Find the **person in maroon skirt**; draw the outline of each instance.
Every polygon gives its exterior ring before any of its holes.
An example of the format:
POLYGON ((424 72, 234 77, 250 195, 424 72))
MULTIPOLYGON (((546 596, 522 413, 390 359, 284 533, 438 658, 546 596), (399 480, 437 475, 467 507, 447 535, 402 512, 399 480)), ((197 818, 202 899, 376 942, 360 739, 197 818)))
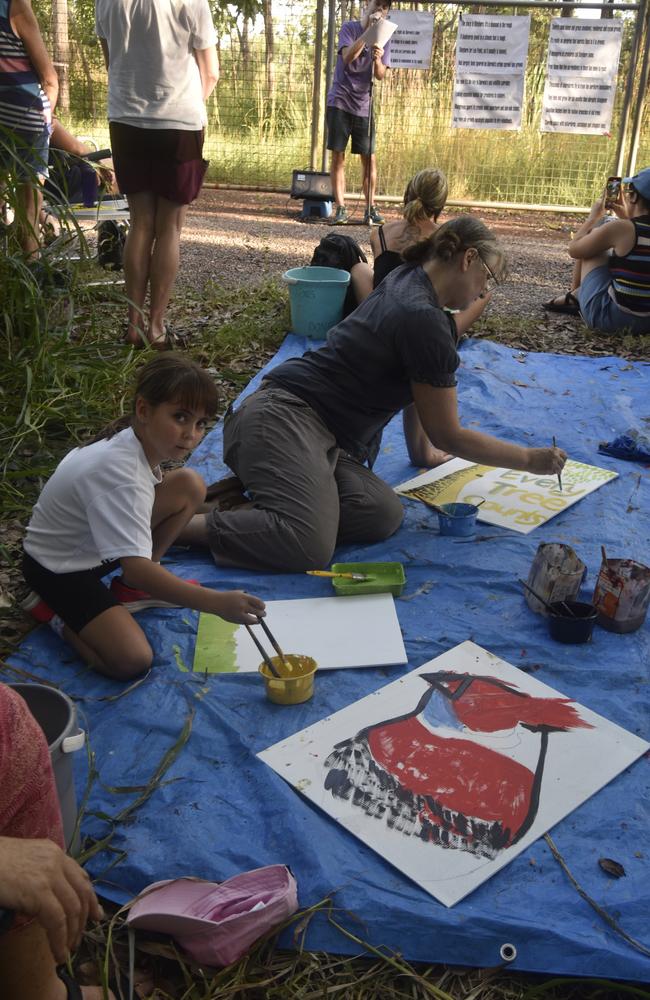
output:
POLYGON ((165 314, 178 267, 180 236, 188 205, 198 196, 207 165, 202 156, 206 112, 204 103, 218 82, 218 61, 215 44, 216 36, 207 0, 182 0, 173 4, 159 0, 96 0, 96 30, 103 51, 109 77, 108 114, 114 167, 119 187, 128 200, 131 222, 124 253, 126 292, 129 303, 127 342, 135 346, 169 347, 172 339, 165 326, 165 314), (150 297, 148 318, 144 309, 147 290, 150 297))

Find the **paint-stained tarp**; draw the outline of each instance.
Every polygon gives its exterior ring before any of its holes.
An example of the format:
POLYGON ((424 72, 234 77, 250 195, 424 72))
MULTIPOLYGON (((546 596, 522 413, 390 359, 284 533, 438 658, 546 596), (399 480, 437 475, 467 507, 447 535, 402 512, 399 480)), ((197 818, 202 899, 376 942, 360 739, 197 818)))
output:
MULTIPOLYGON (((108 850, 94 857, 88 866, 107 896, 121 902, 154 880, 187 874, 218 880, 263 864, 286 862, 297 876, 301 905, 309 906, 333 893, 338 918, 357 938, 401 952, 407 959, 478 966, 498 966, 502 944, 515 945, 513 969, 649 980, 650 960, 625 942, 580 897, 542 839, 453 909, 440 905, 305 800, 255 757, 256 752, 393 680, 409 668, 331 672, 317 677, 316 696, 308 704, 288 708, 269 705, 257 675, 198 675, 191 672, 198 615, 184 610, 151 610, 140 617, 155 649, 155 667, 146 682, 114 701, 122 686, 87 672, 46 626, 30 634, 10 662, 58 684, 76 699, 86 720, 99 777, 92 786, 82 833, 99 839, 111 832, 106 816, 116 816, 139 796, 133 787, 146 785, 192 715, 192 731, 156 789, 134 813, 116 824, 108 850)), ((597 628, 592 645, 566 646, 550 641, 544 620, 528 611, 516 578, 525 577, 539 542, 560 540, 573 546, 589 568, 583 593, 590 598, 604 541, 610 556, 629 556, 650 564, 650 477, 648 467, 597 455, 598 443, 632 427, 646 431, 650 420, 650 366, 614 358, 589 358, 520 353, 485 341, 464 345, 458 392, 464 424, 529 445, 549 444, 553 433, 574 459, 617 470, 619 477, 527 537, 480 523, 475 540, 439 538, 435 514, 419 502, 407 502, 404 527, 384 545, 346 547, 336 554, 343 560, 400 560, 406 566, 407 586, 396 607, 412 669, 468 638, 634 733, 647 737, 650 622, 635 634, 615 635, 597 628)), ((628 934, 649 946, 650 879, 648 761, 646 756, 552 830, 554 842, 580 885, 628 934), (597 865, 602 856, 622 863, 627 875, 615 881, 597 865)), ((244 588, 267 599, 329 595, 329 581, 298 575, 218 570, 205 554, 173 549, 173 570, 211 586, 244 588)), ((407 460, 399 420, 386 431, 376 470, 394 485, 415 474, 407 460)), ((307 947, 356 954, 360 947, 319 917, 309 926, 307 947)), ((224 473, 218 427, 196 452, 191 462, 210 482, 224 473)), ((289 336, 272 363, 302 351, 306 342, 289 336)), ((87 773, 82 754, 77 755, 78 788, 81 794, 87 773)))

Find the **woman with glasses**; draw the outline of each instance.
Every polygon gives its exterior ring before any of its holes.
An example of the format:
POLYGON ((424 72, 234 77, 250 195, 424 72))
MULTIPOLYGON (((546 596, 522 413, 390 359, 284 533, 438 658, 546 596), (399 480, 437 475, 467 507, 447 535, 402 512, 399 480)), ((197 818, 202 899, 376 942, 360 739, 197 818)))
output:
POLYGON ((224 427, 224 459, 240 480, 251 502, 236 509, 213 508, 192 518, 179 541, 209 546, 217 564, 297 572, 327 566, 337 544, 378 542, 395 533, 403 518, 402 502, 392 488, 372 472, 385 425, 402 411, 408 452, 415 466, 440 465, 440 449, 474 462, 545 474, 558 474, 567 454, 554 447, 530 448, 502 441, 460 424, 456 394, 457 332, 452 310, 465 308, 485 292, 491 273, 500 278, 505 272, 505 258, 495 236, 480 221, 465 215, 452 220, 406 252, 407 263, 395 269, 359 307, 328 332, 327 345, 279 365, 268 373, 259 389, 226 416, 224 427))
POLYGON ((632 177, 624 178, 614 191, 608 191, 594 204, 588 217, 575 235, 568 248, 569 255, 575 260, 571 290, 564 295, 555 298, 544 304, 547 311, 579 315, 590 327, 613 333, 624 332, 650 334, 650 168, 645 168, 632 177), (608 209, 617 217, 602 224, 608 209))

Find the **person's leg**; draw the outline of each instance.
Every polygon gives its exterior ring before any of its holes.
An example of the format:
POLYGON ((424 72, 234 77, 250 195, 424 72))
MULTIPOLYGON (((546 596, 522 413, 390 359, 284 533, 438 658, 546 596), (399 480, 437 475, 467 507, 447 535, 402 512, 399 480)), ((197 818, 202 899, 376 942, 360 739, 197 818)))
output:
POLYGON ((340 507, 340 518, 337 544, 360 543, 372 543, 382 541, 394 534, 401 525, 403 518, 403 508, 401 500, 391 487, 365 466, 346 455, 341 455, 336 467, 335 477, 339 493, 340 507))
POLYGON ((125 292, 129 301, 127 341, 135 346, 142 346, 145 341, 146 322, 144 308, 150 274, 151 258, 155 235, 156 197, 152 192, 142 192, 127 195, 127 201, 129 206, 130 224, 124 248, 123 261, 125 280, 125 292))
POLYGON ((41 184, 36 181, 24 181, 17 188, 18 209, 16 215, 16 226, 18 242, 27 259, 32 260, 37 257, 40 249, 40 240, 39 219, 42 207, 43 199, 41 184))
POLYGON ((345 160, 345 151, 332 150, 331 155, 330 174, 335 205, 345 207, 345 172, 344 168, 345 160))
POLYGON ((99 673, 110 678, 125 681, 134 679, 150 669, 153 658, 153 652, 143 631, 126 608, 119 606, 114 606, 103 612, 91 621, 77 633, 66 625, 63 631, 62 638, 69 643, 86 663, 99 673))
POLYGON ((224 458, 242 482, 252 501, 252 506, 230 511, 218 511, 196 516, 178 539, 182 544, 208 544, 217 564, 297 572, 323 567, 330 559, 335 547, 339 521, 339 499, 334 473, 339 452, 334 438, 316 414, 305 402, 278 387, 262 389, 247 399, 227 421, 224 430, 224 458))
POLYGON ((153 561, 159 562, 167 550, 177 539, 205 499, 206 491, 205 482, 197 472, 187 467, 167 472, 163 481, 156 489, 152 518, 153 561))
POLYGON ((149 341, 154 344, 165 339, 164 317, 178 269, 180 253, 180 237, 188 206, 175 203, 159 196, 156 198, 155 221, 155 239, 151 258, 149 275, 150 289, 150 314, 148 336, 149 341))

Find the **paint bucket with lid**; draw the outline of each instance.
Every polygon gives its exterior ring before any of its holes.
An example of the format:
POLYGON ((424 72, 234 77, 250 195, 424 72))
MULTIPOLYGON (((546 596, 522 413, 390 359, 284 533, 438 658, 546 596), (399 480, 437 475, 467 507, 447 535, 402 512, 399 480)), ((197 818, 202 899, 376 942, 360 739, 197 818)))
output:
POLYGON ((478 506, 468 503, 454 502, 439 505, 436 509, 438 515, 440 535, 466 537, 475 535, 478 506))
MULTIPOLYGON (((571 547, 562 543, 543 543, 539 545, 529 572, 527 580, 528 586, 545 601, 550 603, 575 600, 587 570, 586 566, 571 547)), ((545 616, 549 614, 548 609, 527 590, 524 597, 530 609, 545 616)))
POLYGON ((593 605, 588 603, 572 601, 560 601, 551 603, 547 613, 548 628, 550 636, 557 641, 572 644, 584 643, 591 640, 593 629, 597 619, 597 612, 593 605))
POLYGON ((316 661, 311 657, 304 655, 284 653, 284 661, 278 656, 271 657, 271 661, 281 676, 275 678, 264 661, 258 668, 264 680, 267 699, 277 704, 286 705, 300 704, 307 701, 312 697, 314 688, 314 677, 317 667, 316 661), (286 661, 291 665, 291 674, 286 671, 286 661))
POLYGON ((85 742, 85 733, 77 725, 76 707, 70 698, 60 690, 46 685, 17 683, 10 685, 25 701, 31 713, 42 730, 47 741, 61 810, 66 847, 73 856, 79 849, 78 837, 75 833, 77 822, 77 805, 74 781, 72 753, 82 748, 85 742))
POLYGON ((650 601, 650 568, 632 559, 604 558, 602 562, 594 593, 593 603, 598 613, 598 624, 607 630, 619 633, 626 633, 635 631, 643 624, 650 601))
POLYGON ((282 275, 282 279, 289 287, 292 332, 313 339, 324 339, 330 329, 343 319, 343 308, 351 273, 342 269, 312 265, 288 270, 282 275))

